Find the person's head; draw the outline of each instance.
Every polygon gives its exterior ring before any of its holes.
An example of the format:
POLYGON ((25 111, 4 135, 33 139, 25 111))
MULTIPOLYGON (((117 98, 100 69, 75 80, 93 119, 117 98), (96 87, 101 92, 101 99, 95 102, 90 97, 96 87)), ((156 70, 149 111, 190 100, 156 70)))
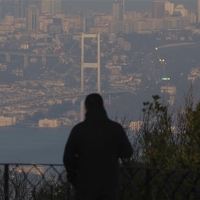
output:
POLYGON ((87 111, 93 109, 103 108, 104 107, 103 102, 103 100, 101 96, 97 93, 93 93, 91 94, 90 94, 86 97, 85 102, 85 107, 87 111))

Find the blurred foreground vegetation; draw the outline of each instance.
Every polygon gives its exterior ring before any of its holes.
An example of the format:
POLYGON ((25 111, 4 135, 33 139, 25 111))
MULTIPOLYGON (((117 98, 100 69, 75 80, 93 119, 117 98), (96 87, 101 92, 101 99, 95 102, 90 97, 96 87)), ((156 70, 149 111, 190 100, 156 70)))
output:
MULTIPOLYGON (((143 107, 141 119, 141 126, 139 130, 134 132, 133 133, 129 131, 129 136, 131 137, 131 141, 134 151, 132 158, 123 160, 123 165, 127 166, 139 166, 155 168, 170 169, 179 169, 200 170, 200 102, 194 103, 194 99, 193 88, 191 88, 188 93, 184 97, 184 101, 183 105, 178 108, 172 108, 168 105, 166 101, 162 100, 158 95, 153 96, 152 102, 144 102, 143 107)), ((126 129, 129 129, 125 122, 126 129)))

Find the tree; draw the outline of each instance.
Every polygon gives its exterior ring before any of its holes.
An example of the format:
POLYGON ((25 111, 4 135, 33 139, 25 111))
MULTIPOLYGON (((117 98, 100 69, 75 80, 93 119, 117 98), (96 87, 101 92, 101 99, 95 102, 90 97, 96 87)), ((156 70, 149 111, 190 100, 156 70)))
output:
POLYGON ((195 106, 192 90, 190 90, 184 98, 184 104, 182 107, 172 110, 170 106, 157 95, 153 96, 153 102, 143 102, 144 107, 142 111, 142 118, 141 116, 142 125, 139 131, 132 133, 133 139, 131 141, 133 145, 134 153, 131 159, 122 160, 121 180, 123 197, 126 199, 175 199, 179 200, 187 198, 188 199, 197 199, 197 193, 195 189, 199 183, 200 154, 200 101, 195 106), (185 188, 186 192, 184 192, 178 188, 185 188))
POLYGON ((144 102, 143 107, 141 119, 142 123, 141 128, 137 131, 131 134, 133 139, 131 140, 134 151, 133 157, 128 161, 124 162, 125 165, 138 166, 142 166, 158 168, 169 169, 200 169, 200 102, 194 103, 193 87, 188 92, 184 97, 184 103, 181 107, 172 109, 165 100, 161 101, 161 98, 157 95, 152 96, 154 101, 150 102, 144 102))
POLYGON ((141 161, 145 163, 147 166, 160 167, 167 167, 170 163, 169 158, 172 149, 170 148, 169 147, 170 140, 172 132, 171 127, 172 129, 172 115, 169 111, 168 107, 163 103, 165 102, 160 103, 159 101, 160 97, 156 95, 154 96, 153 97, 153 102, 144 102, 143 105, 144 105, 143 112, 142 120, 143 122, 142 126, 140 130, 141 139, 139 141, 142 148, 141 150, 142 152, 141 161))

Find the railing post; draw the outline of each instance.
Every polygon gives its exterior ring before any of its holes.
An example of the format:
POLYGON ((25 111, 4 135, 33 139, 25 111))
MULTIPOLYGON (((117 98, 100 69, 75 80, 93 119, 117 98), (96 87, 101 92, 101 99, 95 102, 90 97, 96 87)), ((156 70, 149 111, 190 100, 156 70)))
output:
POLYGON ((51 192, 51 200, 55 199, 54 198, 53 192, 53 188, 52 184, 50 188, 51 192))
POLYGON ((4 166, 4 200, 9 200, 8 193, 9 195, 9 187, 8 183, 9 177, 9 166, 10 165, 6 164, 4 166))
POLYGON ((67 200, 70 200, 70 184, 67 180, 67 200))
POLYGON ((36 189, 34 185, 32 192, 31 191, 32 195, 33 200, 36 200, 36 189))
POLYGON ((151 200, 151 190, 150 183, 151 179, 150 174, 150 169, 146 169, 146 198, 147 200, 151 200))

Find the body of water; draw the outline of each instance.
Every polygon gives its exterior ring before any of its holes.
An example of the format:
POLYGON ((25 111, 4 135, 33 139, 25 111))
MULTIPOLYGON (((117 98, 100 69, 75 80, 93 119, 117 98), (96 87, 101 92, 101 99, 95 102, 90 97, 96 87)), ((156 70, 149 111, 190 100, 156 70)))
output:
POLYGON ((0 127, 0 163, 20 163, 51 164, 62 164, 62 159, 64 148, 70 132, 70 128, 62 129, 51 129, 29 128, 5 127, 0 127))

